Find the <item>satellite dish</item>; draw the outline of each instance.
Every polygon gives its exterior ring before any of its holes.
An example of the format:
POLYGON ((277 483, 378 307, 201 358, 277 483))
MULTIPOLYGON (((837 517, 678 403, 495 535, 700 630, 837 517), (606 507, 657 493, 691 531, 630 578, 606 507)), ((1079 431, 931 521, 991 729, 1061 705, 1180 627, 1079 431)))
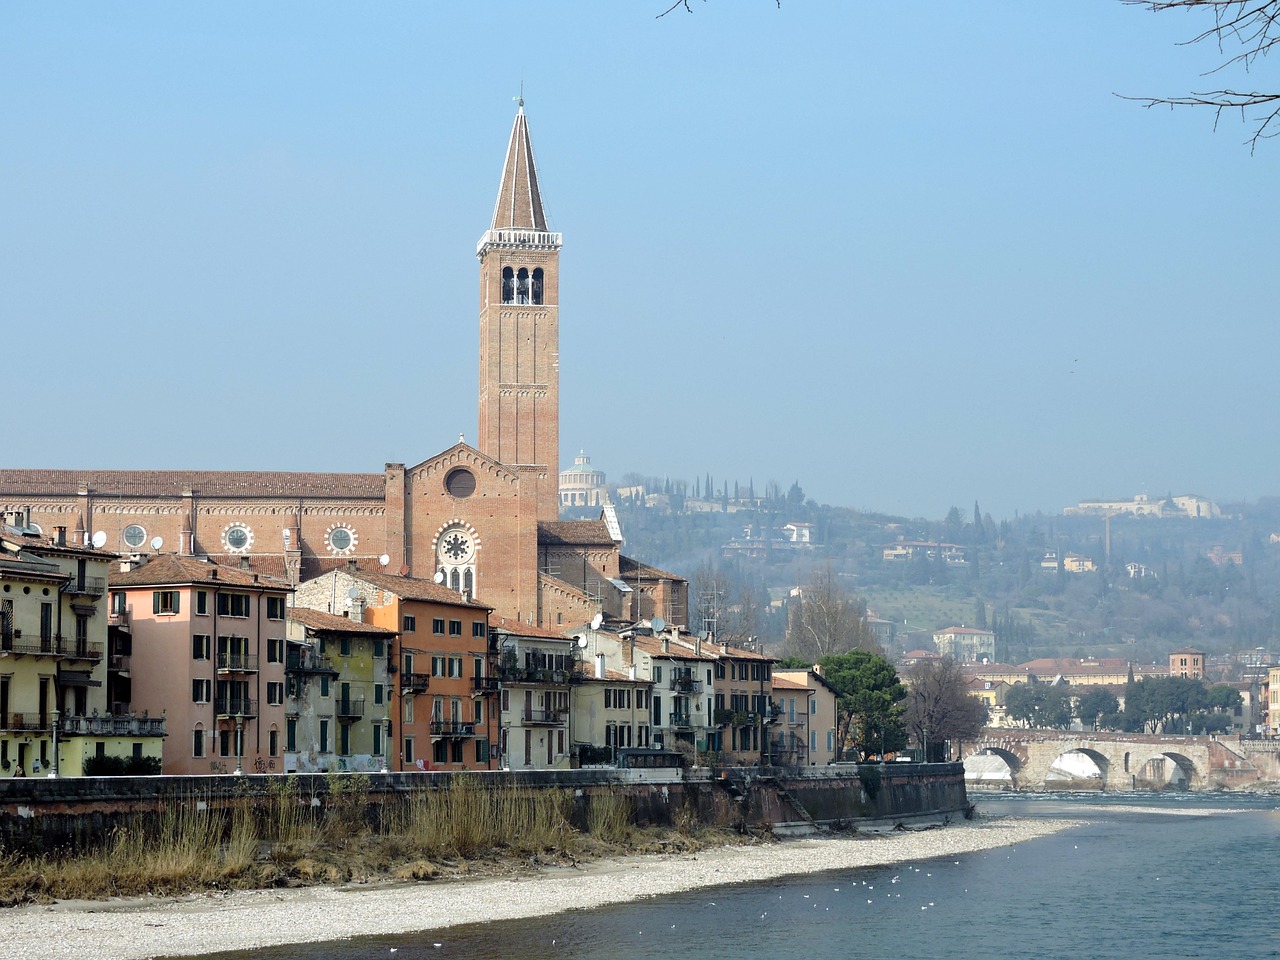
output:
POLYGON ((603 615, 598 611, 593 617, 590 623, 591 631, 595 631, 599 629, 603 620, 603 615))
POLYGON ((91 542, 93 547, 100 549, 107 543, 107 534, 103 531, 99 530, 93 534, 91 542))
POLYGON ((347 592, 348 597, 353 600, 359 597, 360 593, 359 588, 352 586, 347 592))
POLYGON ((433 581, 438 584, 442 584, 444 582, 445 578, 443 571, 437 571, 433 577, 433 581))
POLYGON ((152 550, 159 551, 162 547, 164 542, 162 537, 158 536, 152 537, 151 544, 152 550))
POLYGON ((384 567, 388 565, 390 561, 389 555, 384 554, 379 557, 379 564, 384 567))
POLYGON ((664 618, 660 617, 654 617, 651 622, 652 629, 656 633, 660 633, 666 628, 667 624, 664 618))

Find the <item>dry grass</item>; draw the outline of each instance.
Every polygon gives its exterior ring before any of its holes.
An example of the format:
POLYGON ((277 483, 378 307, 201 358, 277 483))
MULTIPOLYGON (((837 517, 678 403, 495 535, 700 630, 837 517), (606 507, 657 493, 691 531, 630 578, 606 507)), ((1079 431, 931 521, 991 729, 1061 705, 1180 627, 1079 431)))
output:
POLYGON ((198 890, 344 882, 354 879, 424 879, 461 874, 507 872, 533 862, 570 860, 639 851, 689 850, 728 839, 722 831, 702 829, 692 808, 682 809, 675 830, 635 827, 633 802, 621 791, 595 793, 586 806, 583 832, 572 826, 573 798, 569 790, 486 785, 480 778, 458 775, 449 789, 431 789, 385 800, 378 817, 370 819, 369 779, 358 775, 330 778, 320 799, 301 792, 296 777, 283 777, 272 784, 266 798, 241 797, 225 808, 174 802, 161 812, 138 816, 114 831, 99 848, 74 856, 47 854, 33 856, 0 850, 0 905, 67 899, 97 899, 115 896, 171 895, 198 890))

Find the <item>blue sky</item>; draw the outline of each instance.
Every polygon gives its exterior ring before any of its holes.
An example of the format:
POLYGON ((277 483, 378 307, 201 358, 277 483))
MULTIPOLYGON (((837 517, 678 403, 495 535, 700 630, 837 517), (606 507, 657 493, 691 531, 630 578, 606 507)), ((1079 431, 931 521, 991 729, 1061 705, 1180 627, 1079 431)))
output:
POLYGON ((1112 0, 892 4, 715 0, 655 20, 665 0, 601 3, 9 3, 0 7, 0 310, 9 379, 6 466, 88 468, 195 468, 380 472, 384 461, 418 462, 476 430, 477 270, 473 246, 488 222, 521 81, 552 226, 565 234, 561 289, 561 459, 583 448, 616 480, 624 471, 800 483, 818 501, 931 518, 978 501, 995 516, 1060 507, 1085 497, 1194 492, 1225 501, 1279 493, 1280 450, 1268 420, 1276 407, 1277 142, 1249 153, 1247 125, 1195 111, 1146 110, 1115 95, 1175 95, 1222 84, 1199 76, 1219 61, 1213 48, 1178 46, 1207 24, 1193 15, 1148 13, 1112 0))

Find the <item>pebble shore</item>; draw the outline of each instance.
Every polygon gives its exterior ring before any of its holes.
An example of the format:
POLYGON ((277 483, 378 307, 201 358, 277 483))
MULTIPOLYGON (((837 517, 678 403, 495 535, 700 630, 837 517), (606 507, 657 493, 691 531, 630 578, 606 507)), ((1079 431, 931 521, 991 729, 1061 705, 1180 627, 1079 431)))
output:
POLYGON ((881 835, 792 840, 767 845, 715 847, 692 854, 626 857, 534 872, 517 878, 426 882, 374 887, 357 885, 207 894, 181 898, 69 903, 16 908, 0 913, 0 960, 138 960, 339 939, 357 936, 421 932, 467 923, 508 920, 600 906, 679 891, 814 872, 954 856, 1026 841, 1071 827, 1074 822, 1003 818, 968 822, 939 829, 881 835))

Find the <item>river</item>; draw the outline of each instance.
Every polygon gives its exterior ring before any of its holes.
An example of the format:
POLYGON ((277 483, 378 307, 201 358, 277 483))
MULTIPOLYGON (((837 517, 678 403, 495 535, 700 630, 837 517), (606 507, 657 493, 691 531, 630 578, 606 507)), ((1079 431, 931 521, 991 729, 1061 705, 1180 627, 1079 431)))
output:
POLYGON ((793 960, 971 957, 1050 960, 1180 958, 1227 960, 1280 956, 1280 933, 1269 929, 1280 827, 1280 799, 1247 795, 976 795, 980 815, 1083 820, 1082 826, 1021 844, 963 856, 731 886, 538 919, 474 925, 412 936, 380 937, 216 955, 222 960, 443 960, 447 958, 564 958, 740 960, 744 955, 793 960))

